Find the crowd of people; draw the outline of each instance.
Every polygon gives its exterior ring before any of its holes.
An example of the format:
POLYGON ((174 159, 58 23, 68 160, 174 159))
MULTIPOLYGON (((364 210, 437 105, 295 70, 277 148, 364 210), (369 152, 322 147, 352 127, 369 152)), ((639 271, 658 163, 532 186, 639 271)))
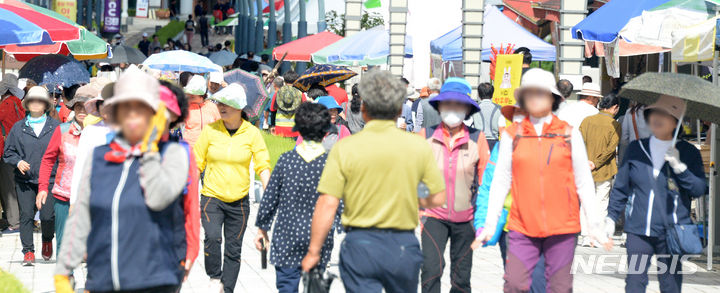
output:
MULTIPOLYGON (((34 265, 35 214, 39 211, 42 259, 50 260, 56 251, 55 285, 58 293, 72 292, 74 269, 87 262, 86 290, 93 292, 127 291, 178 292, 200 252, 200 226, 203 230, 204 269, 210 281, 207 292, 234 292, 241 263, 242 248, 251 210, 249 195, 256 173, 265 192, 257 211, 255 245, 258 250, 270 249, 270 262, 275 268, 278 292, 297 292, 303 272, 326 271, 334 245, 334 233, 347 233, 341 246, 339 269, 346 292, 440 292, 446 251, 449 241, 451 292, 471 292, 473 250, 498 244, 505 269, 505 292, 572 292, 572 266, 576 245, 612 249, 617 226, 623 222, 628 257, 655 256, 670 268, 665 235, 667 216, 677 223, 690 223, 690 200, 705 194, 707 187, 702 160, 697 148, 679 138, 674 146, 673 133, 685 109, 685 101, 664 95, 653 105, 635 105, 617 122, 620 99, 615 93, 602 94, 599 86, 586 79, 575 103, 567 101, 573 92, 571 83, 539 68, 529 69, 530 52, 521 50, 526 67, 515 95, 516 105, 501 106, 492 102, 494 86, 481 82, 474 98, 472 87, 464 78, 430 79, 426 87, 417 91, 406 80, 377 69, 364 72, 359 83, 346 90, 315 84, 305 92, 293 86, 300 76, 292 70, 274 78, 269 67, 254 70, 265 79, 272 98, 259 122, 244 113, 248 98, 242 84, 224 82, 222 74, 181 73, 176 80, 168 80, 150 70, 130 65, 114 81, 101 77, 56 94, 31 83, 23 91, 12 73, 4 76, 0 85, 0 125, 3 131, 0 189, 8 233, 20 232, 24 265, 34 265), (296 145, 272 166, 262 131, 295 139, 296 145)), ((631 262, 638 274, 626 275, 626 292, 645 292, 650 262, 631 262)), ((673 266, 659 277, 663 292, 681 292, 681 266, 673 266)))

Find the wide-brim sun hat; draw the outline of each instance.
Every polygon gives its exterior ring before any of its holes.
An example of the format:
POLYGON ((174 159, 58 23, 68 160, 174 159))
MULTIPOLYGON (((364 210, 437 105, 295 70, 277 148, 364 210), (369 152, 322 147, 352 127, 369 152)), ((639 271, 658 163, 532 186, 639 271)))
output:
POLYGON ((539 68, 533 68, 524 73, 522 77, 520 87, 515 90, 515 97, 516 101, 522 98, 524 91, 531 88, 544 90, 550 92, 554 95, 556 99, 562 99, 562 96, 556 86, 556 82, 555 77, 552 73, 539 68))
POLYGON ((206 94, 207 90, 207 84, 205 78, 199 75, 193 75, 190 79, 187 84, 183 89, 184 93, 188 94, 201 96, 206 94))
POLYGON ((245 89, 240 85, 236 83, 232 83, 226 87, 216 93, 212 95, 211 100, 218 102, 233 108, 237 110, 243 110, 247 105, 247 98, 245 89))
POLYGON ((134 101, 138 101, 143 103, 150 107, 155 112, 159 104, 159 82, 151 76, 136 68, 128 68, 118 79, 114 84, 113 91, 113 95, 111 99, 105 101, 101 113, 106 114, 108 119, 111 123, 115 122, 114 112, 116 105, 125 102, 134 101))
POLYGON ((466 119, 480 110, 479 105, 470 97, 471 89, 468 83, 458 80, 452 80, 448 79, 442 87, 440 93, 429 101, 429 104, 439 112, 439 102, 452 101, 462 103, 470 106, 470 110, 466 116, 466 119))
POLYGON ((24 109, 29 111, 27 104, 33 100, 38 100, 46 103, 46 111, 50 111, 51 102, 49 97, 48 90, 43 86, 34 86, 30 88, 22 101, 22 106, 24 109))
POLYGON ((665 95, 661 95, 656 102, 650 105, 646 106, 643 113, 646 119, 649 112, 653 110, 661 111, 666 113, 674 117, 679 121, 683 118, 686 111, 687 105, 686 101, 676 97, 665 95))
POLYGON ((603 97, 600 87, 598 84, 590 83, 584 83, 581 91, 576 94, 579 96, 589 96, 601 98, 603 97))
POLYGON ((324 106, 329 109, 337 109, 339 114, 340 113, 344 110, 343 109, 337 102, 334 97, 330 96, 321 96, 316 99, 315 102, 324 106))
POLYGON ((8 73, 5 74, 0 82, 0 95, 4 95, 8 90, 14 96, 22 100, 24 96, 24 91, 18 87, 18 78, 14 74, 8 73))

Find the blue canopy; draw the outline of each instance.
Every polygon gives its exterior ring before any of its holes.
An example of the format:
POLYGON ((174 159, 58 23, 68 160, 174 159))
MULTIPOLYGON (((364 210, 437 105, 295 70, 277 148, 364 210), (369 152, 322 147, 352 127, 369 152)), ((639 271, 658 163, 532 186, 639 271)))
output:
POLYGON ((619 33, 627 24, 631 18, 641 15, 644 10, 649 10, 670 1, 668 0, 615 0, 607 3, 591 14, 572 28, 572 34, 573 38, 588 41, 596 41, 606 43, 612 42, 617 38, 619 33))
MULTIPOLYGON (((482 60, 489 61, 492 54, 491 50, 491 46, 498 48, 503 44, 514 44, 516 48, 521 47, 525 47, 529 48, 533 56, 533 60, 540 61, 555 61, 556 57, 556 47, 542 40, 528 31, 520 25, 510 19, 494 6, 486 6, 484 14, 484 23, 482 45, 482 60)), ((436 39, 431 42, 431 53, 441 55, 443 60, 447 61, 462 60, 462 26, 457 28, 436 39)))

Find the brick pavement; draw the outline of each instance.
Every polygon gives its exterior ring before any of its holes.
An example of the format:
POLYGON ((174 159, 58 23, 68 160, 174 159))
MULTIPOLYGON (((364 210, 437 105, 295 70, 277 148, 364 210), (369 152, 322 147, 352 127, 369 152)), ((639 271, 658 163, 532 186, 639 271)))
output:
MULTIPOLYGON (((21 246, 18 233, 0 236, 0 268, 15 275, 32 292, 54 292, 52 274, 54 267, 54 257, 50 262, 38 261, 35 266, 29 267, 22 266, 21 246)), ((244 240, 242 264, 237 287, 235 292, 274 292, 275 275, 271 265, 267 270, 260 269, 260 254, 256 251, 252 242, 257 230, 254 226, 255 213, 258 204, 253 204, 249 227, 244 240)), ((502 292, 502 277, 503 273, 499 250, 495 247, 476 250, 473 256, 472 286, 474 292, 502 292)), ((604 274, 576 274, 574 282, 575 292, 588 293, 608 293, 623 292, 624 284, 624 275, 616 273, 604 274)), ((717 292, 720 287, 720 272, 706 272, 702 267, 697 267, 698 271, 694 274, 685 276, 684 292, 699 293, 717 292)), ((202 252, 181 292, 206 292, 208 279, 204 271, 203 256, 202 252)), ((597 257, 603 251, 593 248, 577 248, 576 259, 583 257, 597 257)), ((342 234, 337 239, 330 271, 337 274, 337 253, 342 234)), ((85 268, 80 268, 75 271, 79 293, 84 283, 85 268)), ((648 292, 659 292, 657 279, 652 275, 648 292)), ((625 250, 617 246, 610 254, 610 260, 618 258, 625 250)), ((443 277, 443 291, 446 292, 449 288, 448 268, 443 277)), ((332 292, 343 292, 342 284, 338 281, 332 286, 332 292)), ((40 247, 40 234, 35 234, 36 247, 40 247)))

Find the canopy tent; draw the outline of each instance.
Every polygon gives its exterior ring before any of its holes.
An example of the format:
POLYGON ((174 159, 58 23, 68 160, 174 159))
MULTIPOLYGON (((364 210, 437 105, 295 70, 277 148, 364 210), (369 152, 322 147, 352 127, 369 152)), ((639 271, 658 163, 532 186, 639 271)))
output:
POLYGON ((615 41, 619 35, 619 33, 633 17, 641 16, 643 11, 652 9, 670 1, 668 0, 634 0, 632 1, 610 1, 588 16, 572 28, 572 32, 573 38, 588 41, 595 41, 605 43, 609 43, 615 41))
MULTIPOLYGON (((491 54, 492 46, 498 47, 502 44, 514 44, 516 48, 521 47, 525 47, 529 48, 533 56, 533 60, 540 61, 555 61, 556 57, 556 47, 542 40, 528 31, 520 25, 510 19, 494 6, 486 6, 484 14, 484 21, 482 45, 482 59, 489 62, 491 54)), ((432 53, 440 55, 444 61, 462 60, 462 28, 461 26, 430 42, 432 53)))
MULTIPOLYGON (((312 54, 312 61, 317 64, 329 64, 354 66, 387 64, 387 58, 389 54, 389 32, 380 27, 374 28, 359 32, 349 37, 346 37, 332 44, 317 52, 312 54)), ((407 58, 412 57, 412 38, 409 36, 405 36, 405 54, 407 58)))
POLYGON ((287 53, 284 61, 292 61, 307 62, 311 61, 311 55, 332 44, 342 39, 342 37, 331 32, 325 31, 299 39, 290 42, 277 47, 272 51, 272 55, 275 60, 280 60, 287 53))

